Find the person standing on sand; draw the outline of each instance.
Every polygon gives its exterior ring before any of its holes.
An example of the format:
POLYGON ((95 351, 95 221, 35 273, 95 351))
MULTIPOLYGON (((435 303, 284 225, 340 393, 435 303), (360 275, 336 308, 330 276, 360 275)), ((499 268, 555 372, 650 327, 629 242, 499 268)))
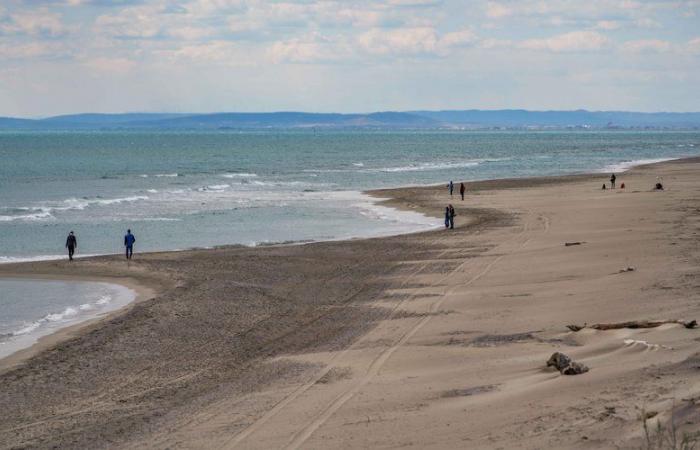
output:
POLYGON ((448 212, 449 219, 450 229, 454 229, 454 218, 456 214, 455 211, 454 207, 450 204, 448 207, 449 213, 448 212))
POLYGON ((453 181, 451 180, 448 185, 449 196, 450 195, 452 198, 454 187, 453 181))
POLYGON ((466 189, 464 183, 462 183, 464 182, 460 183, 460 191, 461 199, 463 202, 464 198, 465 191, 466 189))
POLYGON ((134 244, 136 240, 134 235, 132 234, 130 228, 129 230, 128 228, 127 233, 124 237, 124 245, 126 249, 126 257, 127 259, 131 259, 133 255, 133 244, 134 244))
POLYGON ((611 176, 610 180, 611 184, 611 189, 615 189, 615 187, 616 177, 614 173, 611 176))
POLYGON ((70 232, 67 238, 65 246, 68 250, 69 261, 72 261, 75 250, 77 247, 77 239, 75 236, 73 231, 70 231, 70 232))
POLYGON ((448 205, 445 209, 445 219, 444 224, 445 222, 445 228, 448 229, 450 224, 450 208, 448 205))

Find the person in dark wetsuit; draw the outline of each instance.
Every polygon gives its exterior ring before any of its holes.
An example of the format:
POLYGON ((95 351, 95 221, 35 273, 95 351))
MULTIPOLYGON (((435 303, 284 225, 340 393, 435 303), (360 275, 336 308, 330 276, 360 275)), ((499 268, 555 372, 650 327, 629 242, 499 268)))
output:
POLYGON ((72 261, 75 250, 77 247, 77 240, 75 236, 73 231, 70 231, 70 232, 67 238, 65 246, 68 250, 69 261, 72 261))
POLYGON ((464 196, 466 189, 464 183, 462 183, 464 182, 460 183, 460 192, 462 202, 464 200, 464 196))
POLYGON ((615 189, 616 177, 614 173, 611 176, 610 180, 611 184, 611 189, 615 189))
POLYGON ((127 233, 124 237, 124 245, 126 249, 126 257, 127 259, 131 259, 133 254, 133 244, 134 244, 136 240, 134 235, 132 234, 130 228, 129 230, 128 228, 127 233))

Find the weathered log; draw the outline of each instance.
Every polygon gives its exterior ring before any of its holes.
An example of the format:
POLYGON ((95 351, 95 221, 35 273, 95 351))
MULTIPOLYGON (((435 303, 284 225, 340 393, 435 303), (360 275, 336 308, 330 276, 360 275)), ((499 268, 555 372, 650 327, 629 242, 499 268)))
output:
POLYGON ((671 323, 683 325, 685 328, 692 329, 697 327, 697 321, 695 320, 688 321, 678 320, 668 320, 648 321, 645 320, 641 321, 631 321, 616 323, 585 325, 581 326, 573 324, 566 326, 572 331, 577 332, 586 327, 598 330, 603 330, 622 329, 626 328, 631 329, 654 328, 664 324, 671 323))

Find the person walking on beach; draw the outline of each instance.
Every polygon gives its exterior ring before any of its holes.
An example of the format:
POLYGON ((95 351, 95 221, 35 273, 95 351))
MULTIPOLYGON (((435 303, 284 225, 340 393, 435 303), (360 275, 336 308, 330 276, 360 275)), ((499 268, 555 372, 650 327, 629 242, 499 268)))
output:
POLYGON ((124 237, 124 245, 126 249, 126 257, 127 259, 131 259, 133 254, 133 244, 134 244, 136 240, 134 235, 132 234, 130 228, 129 230, 128 228, 127 233, 124 237))
POLYGON ((615 187, 616 177, 614 173, 611 176, 610 180, 611 184, 611 189, 615 189, 615 187))
POLYGON ((451 180, 448 185, 449 194, 452 198, 454 187, 453 181, 451 180))
POLYGON ((69 261, 72 261, 75 250, 77 247, 77 240, 75 236, 73 231, 70 231, 70 232, 67 238, 65 246, 68 250, 69 261))
POLYGON ((464 182, 460 183, 460 191, 461 199, 463 202, 464 198, 465 191, 466 189, 464 183, 462 183, 464 182))
POLYGON ((454 223, 455 211, 454 207, 450 204, 448 207, 449 213, 448 212, 450 229, 454 229, 454 223))
POLYGON ((450 224, 450 208, 451 207, 447 206, 445 208, 445 219, 444 224, 445 222, 445 228, 448 229, 450 224))

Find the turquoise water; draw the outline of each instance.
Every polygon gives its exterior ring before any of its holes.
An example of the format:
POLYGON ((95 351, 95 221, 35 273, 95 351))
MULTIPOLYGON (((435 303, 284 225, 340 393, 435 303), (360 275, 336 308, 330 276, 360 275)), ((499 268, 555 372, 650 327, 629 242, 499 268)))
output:
POLYGON ((109 131, 101 132, 0 132, 0 261, 48 258, 63 254, 66 234, 73 229, 78 237, 78 255, 122 252, 123 233, 130 227, 137 238, 136 251, 192 248, 229 244, 253 245, 266 242, 330 239, 398 233, 440 226, 439 221, 380 207, 359 192, 367 189, 465 180, 619 170, 636 162, 700 155, 700 133, 611 131, 551 132, 235 132, 163 132, 109 131))
POLYGON ((0 279, 0 358, 33 344, 41 337, 49 334, 61 328, 79 323, 124 306, 135 298, 134 292, 121 286, 106 283, 11 279, 0 279))

